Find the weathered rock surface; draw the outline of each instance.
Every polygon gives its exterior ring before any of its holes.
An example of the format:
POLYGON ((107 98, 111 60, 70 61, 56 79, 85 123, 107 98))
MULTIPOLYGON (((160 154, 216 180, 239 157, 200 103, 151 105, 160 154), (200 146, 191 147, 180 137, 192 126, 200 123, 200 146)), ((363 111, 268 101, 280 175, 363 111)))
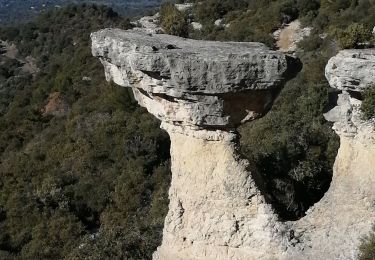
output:
POLYGON ((373 130, 373 122, 366 121, 362 120, 360 108, 362 102, 361 99, 361 93, 367 89, 375 85, 375 49, 366 49, 362 50, 344 50, 338 53, 335 57, 331 58, 326 67, 326 76, 332 88, 337 89, 336 106, 324 115, 328 121, 334 122, 333 129, 341 136, 347 136, 352 137, 361 136, 368 132, 369 136, 373 130))
POLYGON ((191 22, 191 26, 192 26, 194 30, 202 30, 203 26, 201 23, 195 22, 191 22))
POLYGON ((364 49, 360 50, 344 50, 339 52, 335 57, 331 58, 327 65, 326 70, 326 76, 329 82, 332 87, 340 90, 351 91, 356 91, 360 92, 364 90, 374 84, 375 80, 375 49, 364 49))
POLYGON ((308 211, 306 216, 292 225, 295 231, 295 235, 299 237, 299 243, 294 247, 290 247, 288 250, 289 259, 303 260, 306 259, 329 259, 352 260, 357 259, 360 240, 364 235, 367 235, 375 221, 375 172, 374 168, 375 148, 374 140, 368 139, 363 139, 359 136, 355 137, 340 136, 340 148, 335 162, 333 171, 334 173, 330 188, 323 198, 308 211))
POLYGON ((268 49, 261 43, 208 42, 185 39, 173 36, 160 34, 152 35, 134 31, 123 31, 115 29, 107 29, 92 34, 93 48, 93 54, 100 58, 105 68, 107 79, 113 81, 122 86, 133 87, 135 96, 139 103, 164 122, 189 128, 203 128, 224 129, 233 128, 243 122, 252 120, 262 115, 270 106, 283 81, 292 74, 290 70, 293 59, 280 53, 268 49))
POLYGON ((160 16, 159 13, 157 13, 152 16, 146 16, 142 17, 138 20, 136 22, 132 22, 133 26, 135 26, 134 30, 137 31, 142 31, 146 33, 151 34, 163 33, 163 31, 159 24, 159 20, 160 16))
POLYGON ((326 76, 332 87, 339 90, 335 107, 325 114, 327 120, 334 122, 333 128, 340 137, 340 148, 337 155, 333 171, 333 178, 330 188, 323 198, 307 212, 307 216, 295 223, 294 227, 302 234, 300 243, 297 247, 300 251, 293 256, 297 259, 356 259, 358 254, 357 250, 360 243, 360 238, 367 234, 375 222, 375 139, 374 122, 364 121, 361 117, 360 107, 361 103, 361 92, 375 83, 375 50, 344 50, 330 60, 326 67, 326 76))
POLYGON ((271 256, 280 256, 285 251, 287 242, 286 235, 282 224, 278 222, 271 206, 267 204, 256 186, 251 172, 247 170, 248 162, 236 155, 236 141, 235 127, 244 122, 253 120, 267 112, 285 80, 300 69, 294 59, 282 54, 268 49, 263 44, 255 43, 214 42, 190 40, 162 34, 150 35, 136 31, 124 31, 108 29, 92 34, 92 49, 95 56, 99 57, 105 68, 107 78, 122 86, 131 87, 138 102, 163 122, 161 127, 168 131, 171 138, 172 180, 170 191, 170 207, 165 222, 162 244, 154 255, 154 259, 267 259, 271 256))
POLYGON ((268 259, 272 256, 280 256, 283 252, 284 237, 286 233, 282 224, 277 221, 277 217, 270 206, 265 202, 256 185, 252 175, 247 169, 248 162, 236 156, 236 146, 231 140, 209 141, 177 133, 170 133, 171 141, 172 181, 169 193, 170 202, 169 211, 165 221, 162 245, 154 255, 154 260, 202 259, 206 260, 225 259, 268 259))
POLYGON ((301 41, 306 37, 307 37, 311 34, 312 28, 310 27, 301 28, 301 24, 299 20, 296 20, 282 28, 277 30, 273 33, 274 38, 277 40, 276 44, 279 50, 286 53, 295 52, 297 49, 297 44, 301 41))

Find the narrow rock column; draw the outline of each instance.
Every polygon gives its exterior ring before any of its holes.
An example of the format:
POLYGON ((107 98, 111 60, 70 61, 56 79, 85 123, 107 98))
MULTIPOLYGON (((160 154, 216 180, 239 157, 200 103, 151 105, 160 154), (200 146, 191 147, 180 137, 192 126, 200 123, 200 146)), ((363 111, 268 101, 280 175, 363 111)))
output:
POLYGON ((172 170, 173 174, 171 186, 169 193, 170 203, 168 214, 166 218, 162 245, 154 255, 154 259, 258 259, 267 258, 274 255, 280 255, 281 229, 270 206, 265 203, 256 186, 250 172, 247 170, 248 162, 236 156, 236 146, 232 139, 234 134, 226 133, 220 133, 222 139, 208 141, 204 138, 194 137, 168 129, 171 139, 172 170))
POLYGON ((360 239, 369 233, 375 221, 375 140, 374 121, 363 120, 360 109, 362 101, 362 92, 375 84, 375 49, 366 50, 342 50, 328 62, 325 73, 331 87, 337 90, 333 98, 333 108, 325 114, 325 118, 333 123, 333 128, 340 138, 340 146, 333 169, 333 177, 330 188, 321 200, 309 209, 306 216, 294 224, 295 228, 302 235, 299 248, 289 248, 296 253, 293 259, 357 259, 360 239))
POLYGON ((161 127, 169 133, 171 140, 172 181, 169 193, 170 202, 168 214, 165 221, 162 244, 154 255, 154 259, 267 259, 282 255, 285 250, 284 239, 288 234, 260 193, 248 168, 248 162, 240 158, 236 152, 237 137, 235 128, 242 123, 256 119, 268 111, 285 80, 299 70, 296 61, 292 58, 280 53, 270 50, 262 44, 254 43, 212 42, 191 40, 162 34, 150 35, 137 31, 123 31, 115 29, 107 29, 92 34, 92 47, 93 55, 99 57, 105 69, 107 79, 115 81, 119 85, 132 88, 137 102, 162 121, 161 127))

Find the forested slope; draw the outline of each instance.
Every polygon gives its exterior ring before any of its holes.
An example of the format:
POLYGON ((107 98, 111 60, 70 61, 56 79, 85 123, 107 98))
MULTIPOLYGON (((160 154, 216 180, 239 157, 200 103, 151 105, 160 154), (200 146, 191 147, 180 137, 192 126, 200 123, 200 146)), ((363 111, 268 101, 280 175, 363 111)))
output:
POLYGON ((18 60, 1 56, 0 151, 0 259, 82 259, 90 256, 94 259, 114 259, 118 258, 137 259, 149 258, 160 240, 162 227, 167 207, 167 189, 169 181, 169 141, 167 135, 158 128, 159 123, 135 103, 127 89, 111 85, 105 81, 101 63, 91 55, 89 35, 92 31, 108 27, 130 28, 129 22, 107 8, 92 5, 70 6, 42 15, 34 22, 11 28, 1 28, 0 39, 15 43, 19 51, 18 57, 33 56, 40 71, 35 76, 21 70, 22 65, 18 60))

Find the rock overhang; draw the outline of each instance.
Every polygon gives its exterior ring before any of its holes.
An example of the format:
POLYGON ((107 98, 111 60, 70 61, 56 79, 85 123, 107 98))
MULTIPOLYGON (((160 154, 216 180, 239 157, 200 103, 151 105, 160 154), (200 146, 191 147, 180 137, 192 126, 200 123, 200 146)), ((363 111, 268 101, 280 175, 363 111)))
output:
POLYGON ((270 107, 275 97, 285 81, 296 74, 301 67, 297 59, 269 49, 262 43, 219 42, 192 40, 164 34, 149 34, 136 30, 105 29, 91 34, 93 55, 99 57, 105 68, 107 80, 112 80, 123 87, 132 87, 137 101, 163 122, 181 126, 187 126, 200 129, 223 129, 234 128, 244 122, 253 120, 263 115, 270 107))
POLYGON ((340 51, 337 55, 331 58, 326 65, 325 72, 326 77, 331 87, 339 90, 346 91, 362 92, 375 84, 375 49, 351 49, 340 51))
POLYGON ((333 128, 339 136, 354 137, 359 133, 372 133, 373 123, 363 120, 362 113, 360 108, 362 103, 362 93, 375 85, 375 49, 350 49, 340 51, 337 55, 333 56, 328 62, 325 69, 325 75, 332 89, 336 90, 331 94, 335 97, 332 98, 329 110, 324 115, 326 120, 334 123, 333 128))

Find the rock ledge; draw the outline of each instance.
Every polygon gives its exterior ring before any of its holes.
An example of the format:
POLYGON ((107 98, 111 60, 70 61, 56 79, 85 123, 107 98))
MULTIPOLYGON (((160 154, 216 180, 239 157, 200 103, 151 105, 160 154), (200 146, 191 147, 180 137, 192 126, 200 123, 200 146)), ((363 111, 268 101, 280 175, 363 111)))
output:
POLYGON ((163 34, 148 34, 144 32, 132 30, 126 31, 115 29, 105 29, 92 34, 92 49, 93 55, 99 57, 105 69, 107 79, 112 80, 121 86, 132 87, 136 98, 140 104, 148 109, 151 113, 164 122, 187 129, 223 130, 232 129, 244 122, 253 120, 263 115, 270 107, 275 97, 286 79, 294 74, 293 65, 298 64, 295 59, 281 53, 270 50, 264 45, 259 43, 218 42, 191 40, 163 34))

